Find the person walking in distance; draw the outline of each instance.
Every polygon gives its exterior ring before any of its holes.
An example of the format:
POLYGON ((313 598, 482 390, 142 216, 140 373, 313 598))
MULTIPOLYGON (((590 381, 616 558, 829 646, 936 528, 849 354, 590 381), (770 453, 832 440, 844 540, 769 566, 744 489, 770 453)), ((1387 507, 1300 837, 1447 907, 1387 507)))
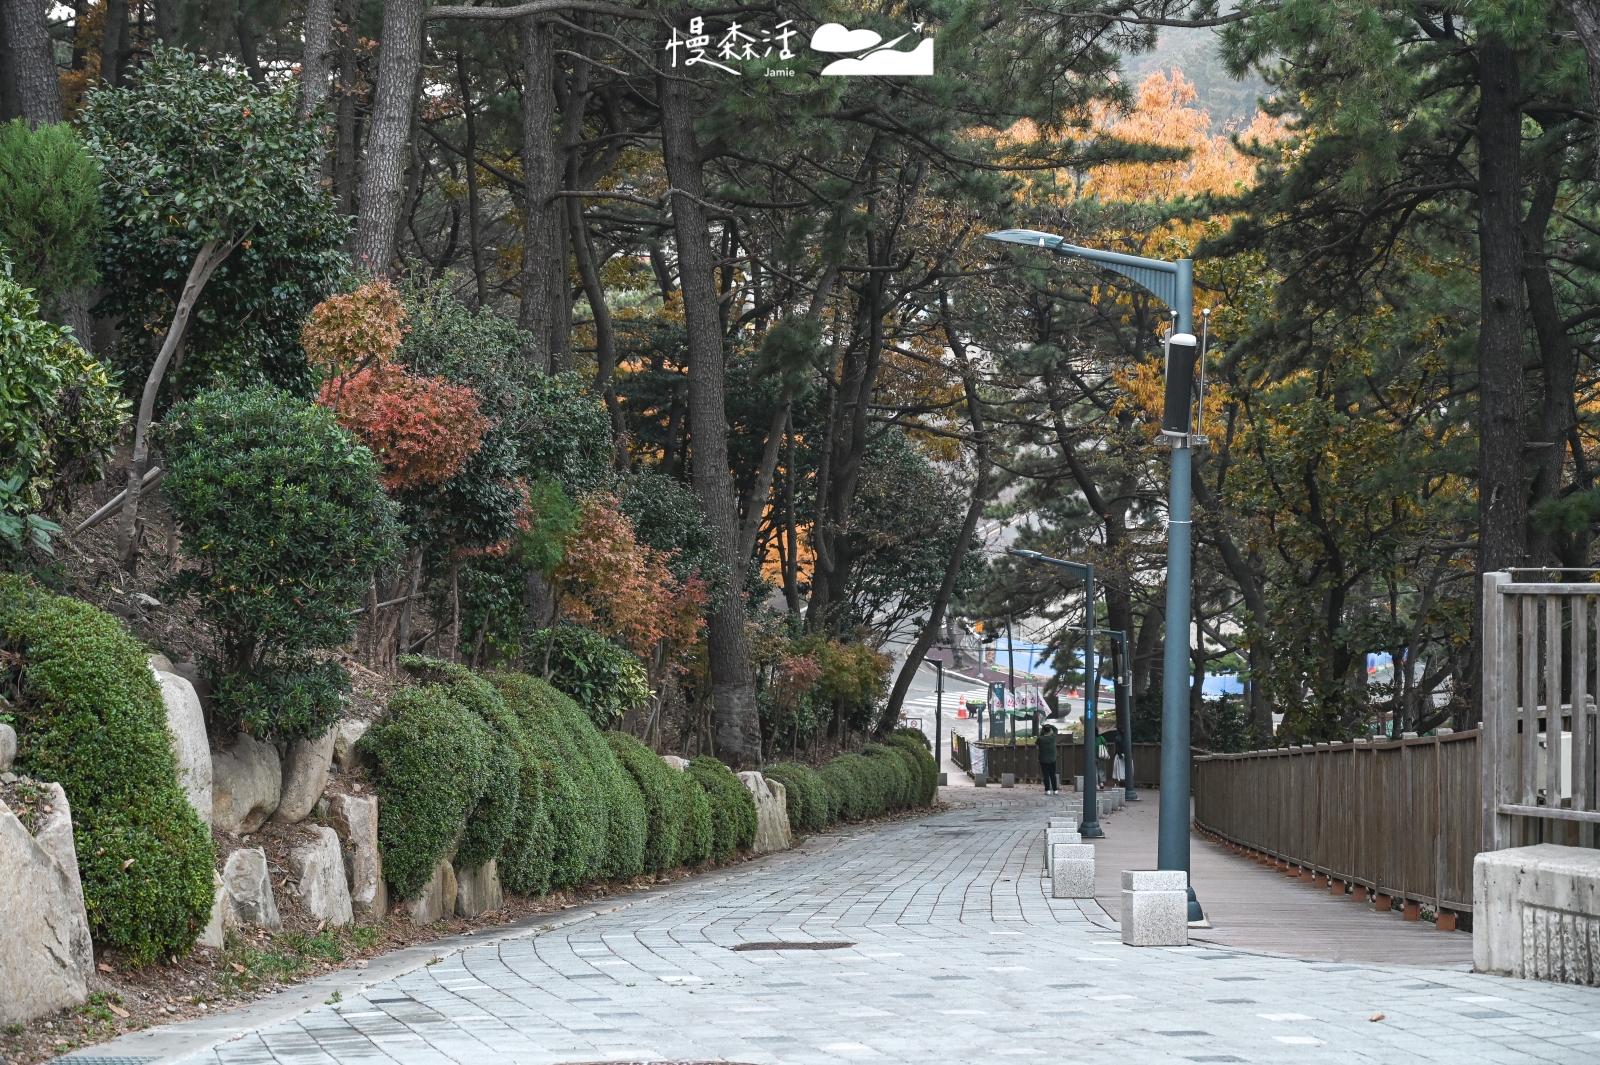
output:
POLYGON ((1057 772, 1057 729, 1052 725, 1045 725, 1040 731, 1036 743, 1045 793, 1049 795, 1059 794, 1059 784, 1057 772))

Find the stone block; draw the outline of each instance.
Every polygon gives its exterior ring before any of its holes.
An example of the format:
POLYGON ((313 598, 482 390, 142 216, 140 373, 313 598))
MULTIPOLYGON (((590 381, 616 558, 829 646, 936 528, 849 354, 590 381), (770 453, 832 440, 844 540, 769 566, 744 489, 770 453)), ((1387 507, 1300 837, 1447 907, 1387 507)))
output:
POLYGON ((1002 773, 1000 779, 1000 786, 1004 789, 1015 788, 1016 779, 1015 774, 1011 773, 1002 773))
POLYGON ((1184 946, 1188 944, 1187 874, 1183 871, 1125 870, 1122 874, 1121 913, 1121 936, 1123 944, 1138 946, 1184 946))
POLYGON ((375 796, 335 795, 330 802, 330 823, 344 844, 347 875, 353 907, 356 911, 378 917, 384 916, 388 909, 387 885, 383 878, 382 860, 378 842, 378 801, 375 796))
POLYGON ((788 849, 792 843, 790 826, 786 808, 786 790, 782 784, 766 780, 760 772, 746 771, 737 774, 741 782, 754 798, 758 820, 757 834, 751 848, 754 853, 759 854, 788 849))
MULTIPOLYGON (((200 699, 193 685, 186 679, 172 672, 169 663, 167 669, 153 669, 160 687, 166 713, 167 725, 177 763, 178 781, 203 822, 210 824, 213 816, 213 763, 200 699)), ((160 656, 151 656, 152 660, 167 661, 160 656)))
POLYGON ((296 882, 296 892, 307 912, 330 925, 343 926, 353 923, 353 912, 345 870, 344 858, 338 835, 333 829, 315 824, 308 828, 315 838, 292 848, 289 855, 290 871, 296 882))
POLYGON ((1045 837, 1045 866, 1048 871, 1052 868, 1053 854, 1054 847, 1058 845, 1076 845, 1082 843, 1082 838, 1076 830, 1076 822, 1073 821, 1073 829, 1057 828, 1053 827, 1047 830, 1045 837))
POLYGON ((299 739, 291 743, 281 765, 280 801, 271 819, 276 822, 293 824, 304 820, 311 812, 327 785, 337 736, 336 729, 331 727, 315 739, 299 739))
POLYGON ((1481 853, 1474 858, 1473 964, 1476 971, 1570 984, 1600 985, 1600 851, 1542 843, 1535 846, 1481 853))
POLYGON ((937 786, 942 787, 948 786, 948 772, 940 772, 938 775, 937 786))
POLYGON ((448 860, 440 859, 429 882, 418 896, 406 902, 405 906, 412 921, 419 924, 432 924, 455 912, 458 885, 453 867, 448 860))
POLYGON ((82 1005, 87 999, 87 981, 94 964, 87 916, 79 878, 68 803, 63 788, 54 783, 46 785, 48 796, 41 805, 36 831, 32 833, 2 801, 0 805, 0 938, 0 1024, 21 1023, 65 1007, 82 1005))
POLYGON ((1094 846, 1085 844, 1056 844, 1051 849, 1052 857, 1051 864, 1052 898, 1093 898, 1095 893, 1095 871, 1094 846))
POLYGON ((247 923, 271 930, 282 929, 282 921, 272 891, 271 876, 264 851, 260 848, 242 848, 229 855, 222 876, 234 915, 239 923, 247 923))
POLYGON ((225 883, 220 873, 213 870, 214 886, 214 898, 209 921, 197 940, 199 945, 220 949, 224 949, 226 942, 226 935, 237 923, 225 883))
POLYGON ((12 769, 18 749, 17 735, 14 728, 8 724, 0 723, 0 772, 7 772, 12 769))
POLYGON ((1048 828, 1063 828, 1069 831, 1076 831, 1079 823, 1078 819, 1065 817, 1050 817, 1048 824, 1048 828))
POLYGON ((503 892, 498 873, 496 860, 492 859, 477 868, 454 869, 457 888, 454 909, 455 916, 469 918, 500 909, 504 904, 503 892))
POLYGON ((334 739, 333 759, 340 771, 349 772, 356 768, 363 762, 356 750, 356 745, 371 727, 371 721, 359 718, 343 718, 333 727, 334 739))
POLYGON ((211 825, 215 830, 236 834, 244 834, 258 830, 278 808, 282 782, 281 762, 276 747, 240 732, 231 749, 212 755, 213 799, 211 825))

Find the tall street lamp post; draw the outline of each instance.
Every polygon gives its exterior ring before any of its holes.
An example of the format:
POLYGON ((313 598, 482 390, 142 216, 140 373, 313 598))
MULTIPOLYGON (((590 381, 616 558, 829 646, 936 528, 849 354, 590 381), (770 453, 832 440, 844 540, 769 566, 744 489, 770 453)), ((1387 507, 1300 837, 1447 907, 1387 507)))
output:
MULTIPOLYGON (((1128 278, 1160 299, 1176 315, 1175 330, 1167 336, 1165 386, 1162 434, 1170 444, 1169 527, 1163 697, 1161 782, 1159 812, 1158 869, 1190 871, 1190 725, 1189 714, 1191 599, 1191 428, 1194 373, 1198 344, 1193 332, 1193 260, 1164 261, 1069 245, 1061 236, 1030 230, 1007 230, 986 234, 986 239, 1031 247, 1067 258, 1083 258, 1128 278)), ((1188 917, 1191 923, 1205 919, 1191 884, 1188 894, 1188 917)))
POLYGON ((1099 684, 1095 644, 1094 570, 1092 565, 1053 558, 1031 551, 1011 549, 1007 553, 1013 556, 1057 567, 1082 580, 1085 586, 1086 602, 1085 647, 1084 758, 1083 790, 1081 794, 1082 809, 1079 831, 1084 838, 1101 838, 1105 835, 1098 822, 1096 757, 1098 745, 1097 697, 1099 684))

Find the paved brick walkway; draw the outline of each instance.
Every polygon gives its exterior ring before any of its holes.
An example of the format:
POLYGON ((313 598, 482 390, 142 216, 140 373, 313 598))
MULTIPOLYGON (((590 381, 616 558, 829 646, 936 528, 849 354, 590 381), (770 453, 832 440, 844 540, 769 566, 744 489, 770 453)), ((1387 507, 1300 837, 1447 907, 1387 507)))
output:
POLYGON ((464 938, 428 948, 442 959, 393 977, 342 973, 298 994, 323 996, 343 986, 343 1001, 286 1017, 262 1008, 133 1037, 79 1055, 139 1055, 220 1065, 408 1065, 669 1060, 950 1063, 1035 1058, 1126 1065, 1148 1062, 1600 1062, 1600 990, 1496 979, 1451 969, 1307 962, 1206 945, 1174 950, 1128 948, 1071 902, 1051 900, 1041 878, 1039 833, 1051 801, 1035 791, 961 791, 964 807, 926 818, 813 838, 805 848, 681 885, 551 931, 522 930, 489 942, 464 938), (734 952, 739 943, 778 940, 850 941, 846 949, 734 952))

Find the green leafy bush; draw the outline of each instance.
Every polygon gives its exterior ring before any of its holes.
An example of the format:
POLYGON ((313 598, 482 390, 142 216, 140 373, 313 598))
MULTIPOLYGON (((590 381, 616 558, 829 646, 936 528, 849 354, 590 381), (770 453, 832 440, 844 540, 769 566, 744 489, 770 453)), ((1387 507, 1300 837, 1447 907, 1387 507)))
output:
POLYGON ((620 762, 633 778, 642 795, 647 818, 647 831, 644 866, 647 871, 660 872, 672 868, 677 862, 684 825, 684 793, 677 779, 681 774, 631 734, 611 731, 604 733, 604 738, 620 762))
MULTIPOLYGON (((103 367, 61 329, 40 319, 38 300, 14 279, 0 247, 0 478, 9 481, 0 520, 8 516, 20 528, 7 539, 14 553, 20 553, 28 526, 40 527, 28 517, 63 509, 74 487, 97 480, 127 418, 128 405, 103 367)), ((48 536, 32 542, 48 548, 48 536)))
POLYGON ((17 769, 39 780, 61 782, 71 804, 79 866, 92 935, 98 947, 118 949, 140 965, 171 953, 187 951, 210 915, 214 854, 209 833, 178 783, 162 698, 141 650, 116 619, 81 601, 48 595, 18 578, 0 577, 0 685, 8 696, 21 743, 17 769))
POLYGON ((217 715, 266 739, 318 736, 337 718, 341 708, 333 672, 313 667, 307 651, 346 643, 354 631, 356 612, 374 567, 392 557, 397 540, 395 510, 378 483, 379 466, 369 450, 338 424, 332 413, 267 386, 241 391, 221 389, 204 392, 170 411, 159 434, 170 471, 163 488, 199 566, 182 570, 170 585, 175 593, 196 598, 201 614, 217 628, 220 649, 217 715), (272 686, 273 702, 255 702, 262 685, 272 686))
POLYGON ((647 701, 651 696, 644 668, 632 654, 589 629, 573 625, 564 625, 534 633, 528 644, 534 663, 545 662, 550 684, 571 697, 586 710, 597 728, 605 729, 628 710, 647 701))
POLYGON ((736 849, 749 846, 754 840, 758 824, 754 798, 730 769, 713 757, 702 755, 692 760, 688 770, 704 789, 711 806, 714 834, 713 856, 719 861, 728 858, 736 849))
POLYGON ((399 663, 416 678, 445 687, 456 702, 474 714, 489 728, 491 740, 486 759, 486 787, 467 820, 454 860, 459 868, 474 868, 500 856, 504 848, 512 842, 522 817, 524 776, 531 777, 535 785, 528 801, 538 803, 539 789, 536 757, 518 720, 489 683, 458 664, 416 656, 406 656, 399 663))
POLYGON ((914 767, 899 750, 882 745, 872 744, 863 748, 860 755, 870 762, 880 795, 880 812, 905 808, 913 804, 917 791, 917 783, 914 767))
POLYGON ((839 756, 822 766, 817 772, 826 792, 829 812, 828 819, 830 823, 842 820, 853 820, 862 816, 862 799, 858 784, 847 763, 841 761, 844 756, 839 756))
POLYGON ((636 875, 644 869, 648 818, 642 793, 587 716, 572 699, 539 680, 518 673, 497 674, 492 680, 507 704, 521 718, 542 759, 555 765, 556 787, 549 793, 552 834, 552 882, 559 886, 570 886, 601 877, 622 878, 636 875))
POLYGON ((791 828, 797 831, 816 831, 825 828, 830 820, 830 807, 827 785, 813 769, 798 763, 788 762, 774 764, 763 769, 763 775, 784 785, 786 789, 786 809, 791 828))
POLYGON ((714 814, 711 802, 705 790, 691 772, 674 770, 683 801, 684 816, 675 865, 699 865, 711 859, 715 848, 714 814))
POLYGON ((62 123, 31 128, 20 119, 0 124, 0 246, 7 248, 15 264, 14 280, 24 288, 33 289, 51 320, 59 321, 64 299, 95 283, 105 223, 100 201, 101 169, 70 124, 62 123))
POLYGON ((101 312, 122 322, 120 361, 135 389, 144 383, 157 349, 151 338, 161 336, 171 319, 177 294, 200 248, 213 237, 240 242, 203 289, 188 323, 184 361, 168 377, 180 394, 191 394, 218 375, 232 384, 265 380, 309 397, 314 383, 298 335, 310 308, 339 289, 350 268, 340 248, 349 230, 331 191, 321 180, 326 122, 297 118, 298 90, 293 78, 256 86, 241 65, 157 46, 120 87, 91 93, 80 124, 104 174, 101 195, 109 227, 101 261, 105 292, 101 312))
POLYGON ((490 782, 490 753, 496 739, 479 717, 453 698, 449 689, 438 684, 402 688, 391 695, 386 713, 360 740, 357 747, 371 759, 379 800, 379 834, 386 876, 400 898, 413 898, 427 886, 436 863, 456 845, 490 782))
POLYGON ((909 728, 898 728, 885 739, 885 744, 901 750, 909 755, 914 763, 918 778, 918 786, 915 805, 928 805, 937 797, 938 781, 938 766, 933 756, 931 746, 926 736, 921 729, 909 728))

